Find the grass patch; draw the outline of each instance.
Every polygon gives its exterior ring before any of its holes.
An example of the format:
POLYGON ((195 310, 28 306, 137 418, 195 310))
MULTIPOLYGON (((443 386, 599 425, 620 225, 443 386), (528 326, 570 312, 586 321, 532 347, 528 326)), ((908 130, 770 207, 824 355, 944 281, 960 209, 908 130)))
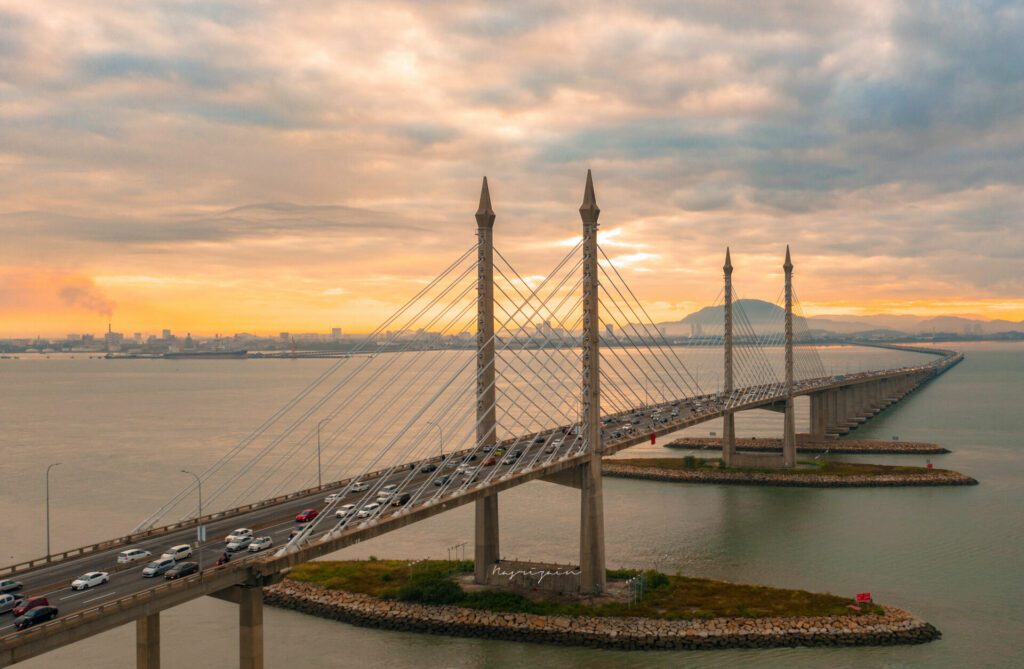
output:
MULTIPOLYGON (((922 474, 953 473, 948 470, 920 467, 885 465, 824 460, 811 460, 798 463, 806 467, 786 470, 755 468, 732 468, 723 471, 759 473, 784 473, 788 475, 830 475, 843 477, 852 476, 872 476, 902 474, 922 474)), ((605 459, 605 463, 648 468, 656 468, 674 470, 699 470, 718 469, 720 460, 687 456, 683 458, 653 458, 605 459)))
MULTIPOLYGON (((321 561, 307 563, 294 568, 287 578, 333 589, 426 604, 456 604, 463 607, 500 612, 518 612, 544 615, 597 616, 636 616, 663 619, 738 617, 858 615, 848 607, 853 600, 833 595, 668 575, 650 570, 645 571, 622 569, 607 571, 611 580, 623 580, 644 573, 648 586, 641 602, 632 606, 618 602, 590 605, 574 602, 535 601, 515 592, 499 590, 465 592, 453 578, 454 573, 472 571, 472 562, 422 561, 413 563, 403 560, 376 560, 372 561, 321 561)), ((883 612, 877 606, 872 612, 883 612)))

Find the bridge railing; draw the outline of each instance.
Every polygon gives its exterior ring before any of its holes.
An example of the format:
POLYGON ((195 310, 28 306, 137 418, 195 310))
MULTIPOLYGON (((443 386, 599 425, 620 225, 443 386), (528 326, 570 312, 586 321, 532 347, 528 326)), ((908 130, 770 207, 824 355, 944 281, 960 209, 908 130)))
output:
POLYGON ((4 636, 0 643, 0 650, 7 651, 30 642, 39 637, 84 624, 115 612, 128 610, 140 605, 160 599, 170 593, 175 593, 217 578, 231 572, 247 570, 249 565, 236 563, 227 565, 208 567, 198 574, 167 581, 154 587, 60 617, 48 622, 33 626, 25 630, 16 631, 4 636))

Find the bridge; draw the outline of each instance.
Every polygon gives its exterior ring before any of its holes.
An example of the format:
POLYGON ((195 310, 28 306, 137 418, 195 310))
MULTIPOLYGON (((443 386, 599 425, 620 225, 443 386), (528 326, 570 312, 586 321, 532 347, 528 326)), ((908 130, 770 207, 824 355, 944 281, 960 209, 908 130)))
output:
POLYGON ((925 363, 868 371, 829 374, 814 348, 793 287, 793 263, 786 247, 778 322, 755 326, 737 301, 729 250, 725 259, 721 328, 690 337, 685 346, 672 345, 651 318, 597 241, 599 210, 589 170, 581 208, 582 236, 548 275, 524 278, 493 245, 495 218, 485 177, 476 218, 477 242, 382 324, 361 349, 333 362, 323 373, 130 533, 91 545, 0 568, 0 578, 21 581, 27 594, 48 596, 61 612, 56 619, 18 632, 10 618, 0 618, 0 668, 125 624, 136 623, 137 667, 151 669, 160 664, 160 612, 201 596, 215 596, 238 604, 240 667, 263 667, 262 587, 279 581, 294 566, 466 504, 475 505, 474 560, 476 581, 486 584, 493 566, 501 560, 498 505, 500 492, 538 479, 580 490, 580 591, 599 593, 606 587, 602 458, 663 435, 713 420, 723 420, 723 461, 729 467, 796 467, 796 397, 810 398, 809 438, 823 440, 842 435, 960 362, 960 353, 932 348, 899 348, 931 356, 925 363), (170 581, 140 578, 140 564, 118 565, 115 556, 129 546, 160 554, 167 546, 195 542, 200 573, 170 581), (782 454, 747 454, 736 449, 735 414, 757 408, 782 412, 784 433, 782 454), (261 553, 241 553, 227 564, 214 564, 225 546, 223 537, 239 526, 273 538, 274 548, 261 553), (719 360, 722 384, 713 391, 701 387, 687 355, 712 355, 719 360), (92 569, 111 572, 111 583, 80 592, 68 591, 69 580, 92 569), (320 514, 296 532, 295 514, 312 507, 320 514), (445 333, 471 346, 444 346, 445 333), (391 494, 383 504, 372 506, 382 492, 391 494))

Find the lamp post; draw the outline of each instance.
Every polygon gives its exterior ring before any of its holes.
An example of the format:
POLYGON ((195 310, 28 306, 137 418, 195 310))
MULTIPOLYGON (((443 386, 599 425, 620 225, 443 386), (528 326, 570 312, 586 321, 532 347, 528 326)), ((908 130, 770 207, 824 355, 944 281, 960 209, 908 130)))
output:
POLYGON ((45 486, 46 494, 46 550, 47 560, 49 560, 51 554, 50 531, 50 496, 49 492, 50 488, 49 484, 50 474, 50 470, 54 467, 58 466, 63 463, 58 462, 56 463, 49 464, 46 470, 46 482, 45 486))
POLYGON ((202 497, 201 480, 198 475, 190 471, 182 469, 181 472, 193 476, 196 480, 198 492, 198 499, 197 536, 199 569, 202 570, 202 542, 200 539, 199 524, 203 515, 202 506, 202 497))
POLYGON ((440 453, 442 460, 444 455, 443 450, 443 430, 441 426, 437 422, 433 421, 427 421, 426 423, 433 426, 438 428, 439 433, 440 453))
POLYGON ((320 432, 322 424, 330 420, 330 417, 319 420, 316 427, 317 431, 317 451, 318 473, 318 488, 322 488, 322 479, 321 456, 321 443, 320 432))

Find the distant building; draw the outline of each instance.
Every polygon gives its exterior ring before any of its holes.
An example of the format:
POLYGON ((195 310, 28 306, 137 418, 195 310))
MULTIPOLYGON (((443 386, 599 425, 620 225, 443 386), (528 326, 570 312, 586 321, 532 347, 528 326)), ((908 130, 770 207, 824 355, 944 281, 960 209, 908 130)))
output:
POLYGON ((166 340, 170 340, 172 338, 172 334, 170 329, 163 329, 162 332, 162 339, 166 341, 166 340))
POLYGON ((332 339, 337 340, 341 339, 342 333, 342 329, 338 327, 333 327, 331 331, 331 335, 332 339))
POLYGON ((290 333, 288 332, 280 332, 279 335, 279 339, 282 341, 288 341, 290 338, 290 333))

